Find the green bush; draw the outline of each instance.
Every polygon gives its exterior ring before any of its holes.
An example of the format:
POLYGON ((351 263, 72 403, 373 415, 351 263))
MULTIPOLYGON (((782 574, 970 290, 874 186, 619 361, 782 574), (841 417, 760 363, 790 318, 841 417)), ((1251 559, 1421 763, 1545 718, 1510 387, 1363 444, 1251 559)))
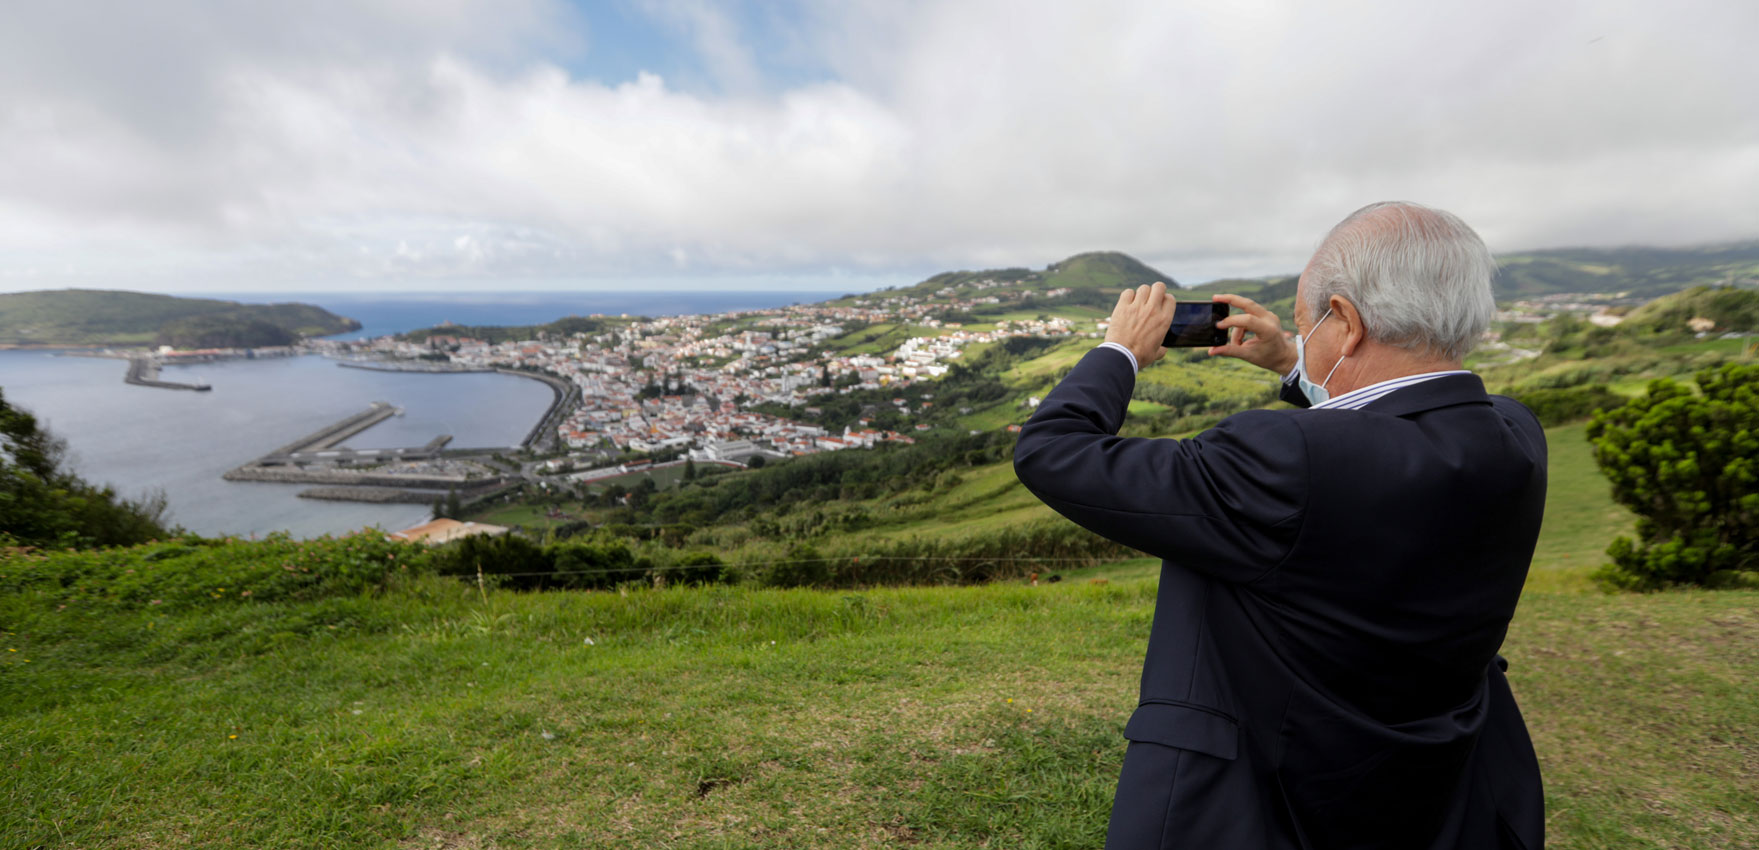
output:
POLYGON ((726 574, 726 565, 720 558, 709 552, 699 551, 688 554, 669 570, 664 573, 671 582, 687 584, 707 584, 721 582, 726 574))
POLYGON ((473 579, 479 571, 486 576, 497 576, 499 584, 517 589, 534 589, 558 585, 561 578, 554 575, 557 569, 553 556, 537 544, 518 534, 510 533, 496 536, 474 535, 452 542, 432 551, 431 560, 439 574, 473 579))
POLYGON ((1599 411, 1612 409, 1623 405, 1626 399, 1601 385, 1591 385, 1532 389, 1514 394, 1513 398, 1531 409, 1545 427, 1549 428, 1585 419, 1599 411))
POLYGON ((811 544, 797 543, 789 548, 783 560, 770 564, 758 576, 763 584, 774 587, 791 587, 824 586, 830 583, 832 572, 823 554, 811 544))
POLYGON ((556 574, 552 586, 600 589, 613 587, 620 583, 645 579, 648 573, 647 565, 636 558, 626 543, 621 540, 592 536, 574 538, 548 547, 546 553, 552 558, 556 574))
POLYGON ((426 571, 425 553, 419 545, 388 541, 379 533, 364 533, 345 537, 298 541, 280 533, 260 541, 225 539, 181 538, 149 545, 78 552, 47 552, 16 548, 0 552, 0 595, 16 595, 42 605, 175 608, 274 601, 303 601, 376 592, 400 575, 426 571))
POLYGON ((1607 551, 1614 561, 1596 573, 1596 581, 1609 588, 1647 590, 1677 585, 1726 585, 1752 582, 1759 570, 1759 365, 1727 365, 1695 375, 1698 392, 1667 378, 1650 383, 1648 395, 1615 409, 1596 413, 1587 430, 1597 463, 1612 483, 1614 498, 1638 514, 1637 538, 1618 537, 1607 551))

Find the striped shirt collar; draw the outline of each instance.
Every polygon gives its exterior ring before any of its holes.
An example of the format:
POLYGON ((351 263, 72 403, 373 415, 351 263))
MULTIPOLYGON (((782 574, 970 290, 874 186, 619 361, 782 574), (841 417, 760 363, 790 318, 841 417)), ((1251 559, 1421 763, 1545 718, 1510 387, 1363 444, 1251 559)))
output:
POLYGON ((1446 370, 1404 376, 1380 382, 1357 389, 1312 406, 1312 409, 1342 409, 1357 410, 1395 391, 1427 381, 1448 376, 1473 374, 1468 370, 1446 370))

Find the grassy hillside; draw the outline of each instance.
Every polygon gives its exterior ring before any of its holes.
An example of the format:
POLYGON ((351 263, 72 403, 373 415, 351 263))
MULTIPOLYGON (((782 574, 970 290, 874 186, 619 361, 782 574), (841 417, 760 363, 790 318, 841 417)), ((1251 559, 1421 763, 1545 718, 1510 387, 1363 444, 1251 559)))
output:
POLYGON ((1075 255, 1038 271, 1022 268, 948 272, 937 275, 900 291, 919 296, 932 295, 946 289, 976 291, 972 285, 982 280, 1003 281, 1028 290, 1041 291, 1062 287, 1109 292, 1113 298, 1124 288, 1164 281, 1171 289, 1179 286, 1175 279, 1123 253, 1101 251, 1075 255))
MULTIPOLYGON (((272 326, 289 335, 319 336, 359 329, 359 323, 312 305, 296 303, 254 304, 133 292, 72 289, 0 294, 0 345, 145 345, 158 343, 162 330, 176 334, 221 333, 234 326, 250 331, 256 323, 272 326)), ((260 337, 264 330, 259 327, 253 332, 260 337)))
MULTIPOLYGON (((1087 572, 1110 583, 825 591, 724 588, 516 594, 424 577, 396 567, 413 549, 359 539, 316 543, 167 544, 105 553, 0 557, 0 834, 6 847, 190 847, 195 846, 841 848, 1095 847, 1102 837, 1153 607, 1154 575, 1139 562, 1087 572)), ((1749 697, 1759 654, 1759 592, 1611 596, 1529 592, 1503 650, 1545 773, 1552 848, 1737 848, 1759 843, 1759 785, 1753 777, 1759 705, 1749 697)))

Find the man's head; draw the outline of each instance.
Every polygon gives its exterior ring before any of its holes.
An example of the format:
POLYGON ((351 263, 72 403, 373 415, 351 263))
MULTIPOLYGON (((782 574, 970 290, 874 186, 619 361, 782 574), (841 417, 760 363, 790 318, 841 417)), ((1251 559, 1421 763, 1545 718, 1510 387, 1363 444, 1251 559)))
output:
MULTIPOLYGON (((1414 362, 1459 364, 1488 326, 1495 308, 1491 285, 1496 269, 1494 258, 1474 231, 1452 214, 1407 202, 1382 202, 1355 211, 1330 231, 1299 279, 1296 302, 1296 326, 1308 335, 1329 310, 1334 314, 1310 345, 1308 356, 1328 365, 1341 356, 1355 356, 1360 345, 1401 350, 1414 362)), ((1390 358, 1405 359, 1397 350, 1390 358)))

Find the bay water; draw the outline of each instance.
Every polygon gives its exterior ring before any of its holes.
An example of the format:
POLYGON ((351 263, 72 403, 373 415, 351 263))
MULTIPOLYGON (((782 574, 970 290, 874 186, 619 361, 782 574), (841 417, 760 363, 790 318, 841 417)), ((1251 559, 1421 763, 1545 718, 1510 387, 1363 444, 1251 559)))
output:
MULTIPOLYGON (((516 446, 548 408, 554 393, 533 379, 495 373, 439 374, 381 372, 340 367, 317 356, 223 362, 164 368, 164 381, 210 383, 209 393, 125 385, 126 360, 71 356, 44 350, 0 351, 0 388, 8 404, 30 411, 69 446, 70 466, 88 481, 108 484, 129 498, 160 490, 169 498, 170 521, 199 534, 246 536, 285 530, 298 538, 343 533, 371 526, 390 531, 425 522, 431 511, 422 505, 383 505, 299 499, 300 485, 223 481, 224 472, 383 400, 406 411, 350 438, 343 445, 359 449, 421 446, 440 434, 453 435, 452 448, 516 446)), ((730 293, 684 301, 620 293, 615 299, 478 297, 429 300, 405 297, 291 295, 237 300, 300 300, 361 320, 364 334, 379 335, 429 326, 445 319, 461 324, 531 324, 592 312, 654 315, 746 309, 818 301, 837 293, 730 293)))

